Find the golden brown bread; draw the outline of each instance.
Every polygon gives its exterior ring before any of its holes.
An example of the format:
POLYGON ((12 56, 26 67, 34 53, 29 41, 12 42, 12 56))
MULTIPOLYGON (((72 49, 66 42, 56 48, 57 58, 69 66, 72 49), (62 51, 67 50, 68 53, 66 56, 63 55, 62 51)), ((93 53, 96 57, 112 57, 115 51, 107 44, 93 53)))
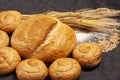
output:
POLYGON ((43 61, 40 60, 36 58, 33 58, 29 59, 23 60, 21 63, 20 62, 16 69, 16 74, 18 79, 21 80, 43 80, 47 77, 48 73, 48 70, 46 66, 43 62, 43 61))
POLYGON ((16 67, 21 60, 21 59, 17 51, 12 48, 8 47, 0 47, 0 74, 8 74, 15 70, 16 67))
POLYGON ((19 12, 14 10, 10 10, 8 11, 4 11, 0 12, 0 29, 8 33, 13 31, 20 23, 22 20, 22 14, 19 12))
POLYGON ((81 67, 78 62, 74 59, 70 58, 60 58, 56 60, 50 65, 49 70, 49 75, 52 80, 76 80, 79 76, 81 72, 81 67))
POLYGON ((7 33, 1 30, 0 31, 0 47, 8 46, 9 44, 9 38, 7 33))
POLYGON ((63 57, 67 57, 70 53, 74 47, 76 43, 76 37, 75 33, 70 27, 65 24, 61 23, 60 21, 53 17, 45 15, 36 15, 38 16, 34 16, 26 20, 19 26, 16 29, 13 33, 12 37, 11 42, 12 47, 18 51, 23 58, 37 57, 38 58, 42 60, 47 63, 51 62, 58 58, 63 57))
POLYGON ((72 56, 73 54, 73 58, 74 58, 79 62, 82 67, 90 67, 91 68, 97 66, 100 62, 102 58, 102 50, 101 49, 97 44, 93 43, 83 43, 81 44, 80 44, 74 48, 73 52, 72 56))

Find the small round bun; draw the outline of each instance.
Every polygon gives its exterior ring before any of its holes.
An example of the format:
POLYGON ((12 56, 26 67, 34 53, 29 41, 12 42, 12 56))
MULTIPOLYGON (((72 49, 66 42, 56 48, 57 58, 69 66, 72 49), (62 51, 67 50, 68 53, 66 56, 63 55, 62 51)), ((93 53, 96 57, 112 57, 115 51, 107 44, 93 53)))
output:
POLYGON ((49 74, 51 79, 54 80, 76 80, 80 75, 81 71, 81 67, 78 62, 74 59, 70 58, 60 58, 56 60, 50 65, 49 70, 49 74))
POLYGON ((97 44, 93 43, 83 43, 81 44, 80 44, 74 48, 73 53, 73 58, 74 58, 79 62, 82 67, 90 67, 91 68, 97 66, 100 62, 102 58, 102 50, 101 49, 97 44))
POLYGON ((15 70, 16 67, 21 60, 21 59, 17 51, 12 48, 8 47, 0 47, 0 74, 4 74, 2 75, 7 74, 8 74, 15 70))
POLYGON ((7 47, 9 44, 9 38, 6 32, 5 32, 1 30, 0 31, 0 47, 5 47, 3 46, 7 47))
POLYGON ((36 58, 30 58, 32 59, 27 59, 22 61, 17 67, 16 70, 17 78, 20 80, 43 80, 47 77, 48 73, 48 70, 46 66, 43 62, 43 61, 40 60, 36 58))
POLYGON ((8 11, 4 11, 0 12, 0 29, 8 33, 13 31, 19 24, 22 20, 22 14, 19 12, 14 10, 10 10, 8 11))

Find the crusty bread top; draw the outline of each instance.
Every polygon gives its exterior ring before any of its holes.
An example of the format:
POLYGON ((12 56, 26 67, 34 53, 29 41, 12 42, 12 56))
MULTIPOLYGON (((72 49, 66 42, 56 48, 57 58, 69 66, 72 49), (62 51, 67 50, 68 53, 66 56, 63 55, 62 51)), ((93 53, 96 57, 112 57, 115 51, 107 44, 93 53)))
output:
POLYGON ((10 47, 0 47, 0 74, 6 74, 10 73, 15 70, 16 67, 21 60, 20 56, 17 51, 10 47))
POLYGON ((9 38, 6 32, 5 32, 1 30, 0 31, 0 47, 7 46, 9 45, 9 38))
POLYGON ((35 16, 26 20, 26 21, 19 26, 18 27, 15 31, 12 36, 13 37, 11 42, 13 43, 11 44, 18 44, 16 45, 12 45, 14 48, 14 46, 18 46, 21 47, 21 50, 17 49, 20 53, 26 53, 24 54, 31 53, 44 41, 44 40, 48 33, 49 33, 56 23, 56 19, 55 21, 52 17, 48 16, 45 16, 43 15, 41 16, 36 16, 35 18, 35 16), (24 47, 19 46, 22 44, 24 47))
POLYGON ((49 74, 51 79, 54 80, 76 80, 79 76, 81 72, 81 67, 78 62, 74 59, 70 58, 60 58, 56 60, 50 65, 49 70, 49 74))
POLYGON ((16 69, 16 74, 18 79, 21 80, 43 80, 47 77, 48 73, 48 70, 46 66, 43 61, 40 60, 36 58, 32 58, 30 59, 26 59, 22 61, 20 62, 22 63, 19 63, 16 69))
POLYGON ((0 12, 0 29, 8 33, 12 32, 22 21, 22 14, 19 12, 14 10, 10 10, 8 11, 4 11, 0 12))
POLYGON ((102 58, 102 51, 100 47, 100 46, 95 43, 83 43, 81 44, 80 44, 74 48, 73 53, 73 59, 74 57, 77 61, 78 59, 78 61, 81 65, 83 67, 91 67, 89 68, 94 67, 99 64, 102 58))
POLYGON ((67 57, 69 55, 76 43, 76 37, 75 33, 72 28, 71 28, 67 25, 61 22, 57 19, 54 17, 53 17, 46 15, 35 15, 37 16, 33 16, 24 21, 21 25, 17 27, 15 31, 13 32, 11 42, 11 46, 18 51, 21 56, 25 58, 36 57, 44 61, 45 62, 51 62, 58 58, 63 57, 67 57))

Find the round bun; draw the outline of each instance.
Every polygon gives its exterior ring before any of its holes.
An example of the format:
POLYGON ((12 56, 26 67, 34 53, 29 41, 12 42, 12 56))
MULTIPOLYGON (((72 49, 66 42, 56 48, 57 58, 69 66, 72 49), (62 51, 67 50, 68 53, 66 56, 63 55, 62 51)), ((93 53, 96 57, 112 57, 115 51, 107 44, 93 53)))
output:
POLYGON ((73 53, 73 58, 74 58, 79 62, 82 67, 91 67, 89 68, 94 67, 99 64, 102 58, 102 50, 101 49, 97 44, 93 43, 84 43, 80 44, 74 48, 73 53))
POLYGON ((30 58, 32 59, 27 59, 22 61, 17 67, 16 70, 17 78, 20 80, 44 80, 47 76, 48 74, 48 70, 45 64, 40 60, 36 58, 30 58))
POLYGON ((76 37, 75 33, 72 28, 71 28, 65 24, 61 23, 60 21, 53 17, 46 15, 39 15, 31 17, 26 20, 19 26, 16 29, 13 33, 12 37, 11 42, 12 47, 18 51, 23 58, 25 58, 36 57, 40 59, 46 63, 52 62, 53 61, 58 58, 63 57, 67 57, 70 53, 74 47, 76 43, 76 37))
POLYGON ((1 30, 0 31, 0 47, 5 47, 3 46, 7 47, 9 44, 9 38, 6 32, 5 32, 1 30))
POLYGON ((49 70, 49 74, 51 79, 54 80, 76 80, 80 75, 81 71, 81 67, 78 62, 74 59, 70 58, 60 58, 56 60, 50 65, 49 70))
POLYGON ((19 24, 22 20, 22 14, 20 12, 12 10, 8 11, 4 11, 0 12, 0 29, 8 33, 13 31, 19 24))
POLYGON ((8 47, 0 47, 0 74, 4 74, 2 75, 7 74, 8 74, 15 70, 16 67, 21 60, 21 59, 17 51, 12 48, 8 47))

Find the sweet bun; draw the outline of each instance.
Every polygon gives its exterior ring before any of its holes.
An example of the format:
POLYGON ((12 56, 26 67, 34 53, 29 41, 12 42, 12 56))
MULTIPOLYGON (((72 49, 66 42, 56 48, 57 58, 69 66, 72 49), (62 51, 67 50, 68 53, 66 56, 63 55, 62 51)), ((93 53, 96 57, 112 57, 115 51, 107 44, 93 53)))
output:
POLYGON ((4 11, 0 12, 0 29, 8 33, 12 32, 20 23, 22 20, 22 14, 19 12, 14 10, 10 10, 8 11, 4 11))
POLYGON ((29 59, 23 60, 21 63, 20 62, 16 69, 16 74, 18 79, 21 80, 43 80, 47 77, 48 73, 48 70, 46 66, 43 62, 43 61, 40 60, 36 58, 33 58, 29 59))
POLYGON ((49 75, 52 80, 76 80, 79 76, 81 72, 81 67, 78 62, 74 59, 70 58, 60 58, 56 60, 50 65, 49 70, 49 75))
POLYGON ((8 74, 15 70, 16 67, 21 60, 21 59, 17 51, 12 48, 8 47, 0 47, 0 74, 5 75, 3 74, 8 74))
POLYGON ((0 47, 2 47, 6 46, 6 48, 9 44, 9 38, 6 32, 5 32, 1 30, 0 31, 0 47))
POLYGON ((80 44, 74 48, 73 52, 72 56, 73 54, 73 58, 74 58, 79 62, 82 67, 87 67, 91 68, 97 66, 100 62, 102 58, 102 50, 101 49, 97 44, 93 43, 83 43, 81 44, 80 44))
POLYGON ((53 17, 46 15, 39 15, 31 17, 24 21, 21 25, 17 27, 15 31, 13 32, 11 42, 12 47, 18 51, 23 58, 27 58, 36 57, 42 60, 47 63, 51 62, 58 58, 63 57, 67 57, 70 53, 74 47, 76 43, 76 37, 75 33, 72 28, 71 29, 68 25, 64 24, 57 19, 53 17))

